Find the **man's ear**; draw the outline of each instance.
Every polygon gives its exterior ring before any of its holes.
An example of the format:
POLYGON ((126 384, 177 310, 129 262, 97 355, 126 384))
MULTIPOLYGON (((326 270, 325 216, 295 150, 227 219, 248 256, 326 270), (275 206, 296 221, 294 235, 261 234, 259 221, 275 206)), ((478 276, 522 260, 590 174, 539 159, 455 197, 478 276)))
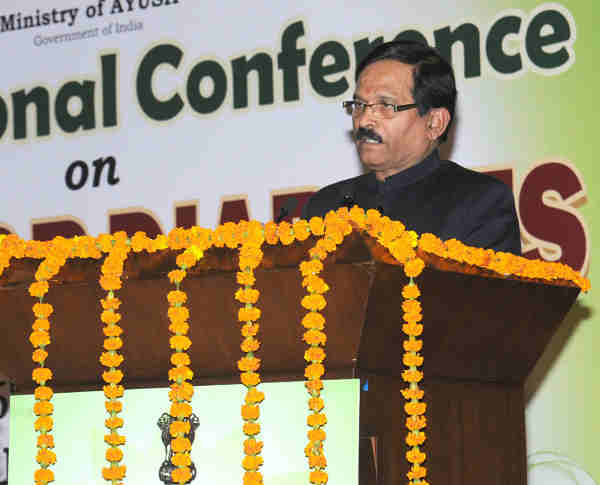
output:
POLYGON ((429 138, 433 141, 437 140, 445 131, 450 121, 450 115, 447 109, 443 107, 438 108, 433 108, 427 113, 428 119, 427 127, 428 129, 427 134, 429 138))

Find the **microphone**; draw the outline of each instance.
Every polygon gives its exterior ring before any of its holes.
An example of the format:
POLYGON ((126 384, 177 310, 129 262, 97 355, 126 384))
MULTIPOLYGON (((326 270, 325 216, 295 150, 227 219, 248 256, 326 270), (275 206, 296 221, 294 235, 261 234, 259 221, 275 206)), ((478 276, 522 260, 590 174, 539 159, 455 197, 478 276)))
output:
POLYGON ((347 194, 344 194, 342 199, 340 202, 340 207, 345 207, 349 209, 353 207, 355 205, 355 201, 353 195, 349 193, 345 193, 347 194))
POLYGON ((279 214, 275 220, 275 223, 280 223, 284 218, 293 213, 296 208, 298 204, 298 197, 289 197, 285 202, 280 209, 279 214))

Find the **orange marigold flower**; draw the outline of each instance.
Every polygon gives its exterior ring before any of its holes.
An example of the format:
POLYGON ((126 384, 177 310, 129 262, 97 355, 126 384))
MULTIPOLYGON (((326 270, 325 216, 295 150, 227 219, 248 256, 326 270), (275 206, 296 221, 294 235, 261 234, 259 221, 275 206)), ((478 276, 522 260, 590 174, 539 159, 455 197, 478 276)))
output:
POLYGON ((253 352, 257 351, 260 347, 260 343, 257 339, 250 337, 244 339, 240 346, 240 347, 242 351, 247 353, 249 352, 253 352))
POLYGON ((424 395, 424 391, 421 389, 417 388, 413 389, 409 388, 406 388, 401 390, 401 392, 404 398, 408 400, 415 399, 422 399, 424 395))
POLYGON ((319 412, 320 411, 324 408, 324 402, 322 398, 316 397, 311 397, 308 402, 309 408, 313 411, 319 412))
POLYGON ((53 404, 47 401, 37 401, 34 405, 34 414, 39 415, 37 416, 44 415, 51 415, 53 412, 53 404))
POLYGON ((425 478, 427 474, 427 468, 423 467, 418 464, 413 464, 407 474, 407 477, 411 480, 417 480, 425 478))
POLYGON ((37 431, 51 431, 53 427, 53 419, 49 416, 39 416, 34 423, 34 429, 37 431))
POLYGON ((316 413, 314 414, 310 414, 307 418, 307 425, 311 427, 319 427, 323 426, 327 423, 327 419, 325 414, 320 413, 316 413))
POLYGON ((303 339, 307 344, 312 345, 324 345, 326 342, 326 335, 322 332, 318 330, 311 330, 306 331, 303 335, 303 339))
POLYGON ((36 470, 34 474, 34 479, 36 484, 46 484, 55 480, 54 474, 52 470, 48 468, 41 468, 36 470))
POLYGON ((100 286, 106 291, 114 291, 119 289, 122 287, 122 283, 120 277, 103 275, 100 278, 100 286))
POLYGON ((54 448, 54 439, 52 435, 46 433, 42 433, 38 435, 37 440, 37 445, 38 447, 47 448, 54 448))
POLYGON ((258 406, 254 405, 242 405, 241 408, 241 415, 244 420, 256 420, 259 418, 260 414, 260 410, 258 406))
POLYGON ((248 271, 242 271, 236 273, 236 280, 238 284, 245 286, 250 286, 254 285, 256 280, 254 275, 252 272, 248 271))
POLYGON ((259 456, 253 455, 249 455, 251 456, 245 456, 242 461, 242 465, 244 469, 249 470, 255 470, 259 468, 263 463, 263 458, 259 456))
POLYGON ((423 317, 421 313, 407 312, 409 313, 404 313, 403 316, 404 320, 409 323, 415 323, 420 321, 424 318, 423 317))
POLYGON ((122 397, 124 393, 124 388, 122 385, 118 385, 110 384, 112 385, 107 385, 103 386, 103 390, 104 394, 107 399, 114 399, 122 397))
POLYGON ((265 240, 269 245, 274 245, 278 243, 278 237, 277 230, 278 226, 272 221, 270 221, 265 224, 264 228, 264 232, 265 240))
POLYGON ((177 335, 170 337, 170 344, 171 348, 178 350, 186 350, 190 347, 192 342, 187 336, 181 335, 177 335))
POLYGON ((46 359, 48 355, 48 354, 45 350, 37 348, 33 353, 32 356, 32 360, 37 363, 43 363, 46 359))
POLYGON ((123 333, 123 329, 120 326, 111 324, 103 327, 103 334, 107 337, 118 337, 123 333))
POLYGON ((39 449, 36 457, 36 461, 41 465, 46 466, 51 465, 56 463, 56 454, 52 451, 46 448, 41 448, 43 449, 39 449))
POLYGON ((238 311, 238 320, 241 322, 248 322, 255 321, 259 319, 261 315, 261 309, 254 307, 241 307, 238 311))
POLYGON ((425 265, 423 260, 419 258, 415 258, 407 262, 404 266, 404 271, 407 277, 417 277, 423 270, 425 265))
POLYGON ((33 311, 37 318, 47 318, 52 314, 53 310, 53 309, 52 305, 45 303, 37 303, 33 305, 33 311))
POLYGON ((42 331, 48 331, 50 328, 50 323, 48 319, 44 318, 39 318, 35 320, 33 326, 32 324, 32 328, 33 330, 42 331))
POLYGON ((182 270, 173 270, 168 273, 168 277, 171 283, 176 284, 174 283, 179 283, 184 279, 186 275, 186 271, 182 270))
POLYGON ((181 306, 176 307, 171 305, 168 310, 168 317, 172 323, 180 323, 189 320, 189 311, 187 307, 181 306))
POLYGON ((118 323, 121 319, 121 315, 120 314, 115 312, 111 309, 112 310, 104 310, 101 314, 101 321, 107 324, 114 324, 118 323))
POLYGON ((123 457, 123 453, 119 448, 111 447, 106 450, 105 457, 107 461, 112 462, 117 462, 121 461, 123 457))
POLYGON ((39 281, 32 283, 29 287, 29 293, 34 297, 39 297, 37 298, 44 296, 47 292, 49 288, 49 285, 47 281, 39 281))
POLYGON ((171 440, 171 447, 173 451, 173 452, 178 453, 185 452, 191 450, 191 444, 189 439, 184 437, 179 437, 171 440))
POLYGON ((248 404, 252 404, 259 403, 263 401, 265 397, 264 393, 258 390, 254 387, 248 389, 245 398, 245 402, 248 404))
POLYGON ((112 446, 116 446, 125 444, 126 440, 127 439, 123 436, 116 433, 112 433, 104 436, 104 441, 108 444, 112 446))
POLYGON ((409 402, 405 403, 404 408, 405 412, 409 415, 420 415, 425 414, 426 410, 426 403, 420 402, 409 402))
POLYGON ((406 457, 409 462, 415 464, 420 464, 424 462, 426 458, 426 454, 422 452, 415 448, 413 448, 406 452, 406 457))
POLYGON ((122 418, 115 416, 111 417, 110 417, 105 420, 105 426, 110 429, 116 429, 123 426, 124 422, 122 418))
POLYGON ((167 298, 168 302, 172 305, 177 304, 182 304, 186 302, 187 300, 187 296, 185 292, 177 290, 172 290, 167 294, 167 298))
POLYGON ((257 268, 262 260, 263 256, 262 250, 258 247, 246 244, 240 248, 239 255, 239 268, 245 270, 244 272, 248 272, 253 269, 257 268))
POLYGON ((193 378, 193 371, 189 367, 185 366, 178 367, 174 367, 169 370, 168 375, 169 380, 175 381, 184 380, 188 380, 193 378))
POLYGON ((426 437, 425 433, 419 431, 417 432, 411 432, 407 434, 405 441, 408 446, 418 446, 422 445, 425 441, 426 437))
POLYGON ((309 467, 310 468, 322 468, 320 469, 326 468, 327 464, 327 461, 325 457, 321 455, 312 455, 308 457, 309 467))
POLYGON ((102 309, 107 310, 111 309, 116 310, 120 307, 121 303, 121 302, 118 298, 115 297, 111 298, 101 299, 102 309))
POLYGON ((313 429, 308 431, 307 435, 309 440, 314 441, 324 441, 326 438, 326 434, 324 430, 320 429, 313 429))
POLYGON ((418 323, 410 322, 412 323, 409 323, 403 324, 402 329, 404 333, 410 336, 416 337, 422 334, 423 329, 423 325, 418 323))
POLYGON ((421 340, 416 339, 412 338, 412 339, 405 340, 403 343, 403 347, 405 351, 409 352, 410 351, 414 352, 418 352, 422 349, 423 341, 421 340))
POLYGON ((406 299, 411 299, 418 298, 421 294, 419 289, 417 285, 413 283, 409 283, 403 287, 402 294, 402 296, 406 299))
POLYGON ((179 403, 175 402, 171 404, 170 412, 171 416, 175 417, 180 419, 188 417, 192 414, 193 411, 191 405, 186 402, 179 403))
POLYGON ((125 477, 126 473, 126 467, 125 465, 114 467, 112 466, 108 468, 104 467, 102 469, 102 475, 104 479, 110 481, 115 480, 121 480, 125 477))
POLYGON ((123 405, 121 401, 115 400, 108 400, 110 401, 105 401, 105 407, 106 411, 110 413, 111 412, 118 413, 122 411, 123 407, 123 405))
POLYGON ((293 229, 295 236, 297 240, 302 241, 306 240, 310 235, 310 228, 309 223, 305 220, 300 219, 293 223, 293 229))
POLYGON ((323 235, 325 227, 323 219, 319 217, 312 217, 309 222, 309 223, 311 234, 316 235, 323 235))
POLYGON ((404 365, 409 367, 413 366, 417 367, 422 365, 423 363, 423 357, 420 355, 415 353, 409 352, 408 352, 403 355, 403 363, 404 365))
POLYGON ((191 478, 192 474, 190 468, 186 467, 176 468, 171 471, 171 478, 174 483, 180 484, 184 484, 188 482, 191 478))
POLYGON ((40 400, 47 400, 51 399, 53 395, 53 391, 50 387, 44 386, 37 386, 34 392, 34 395, 35 399, 40 400))
POLYGON ((136 253, 141 251, 147 249, 149 243, 149 239, 144 231, 137 231, 131 238, 130 243, 131 241, 131 249, 136 253))
POLYGON ((301 301, 301 305, 305 308, 312 311, 318 311, 323 309, 326 305, 326 300, 322 295, 318 294, 310 294, 312 295, 307 295, 303 297, 301 301))
POLYGON ((235 299, 243 303, 248 303, 253 304, 257 302, 260 292, 254 288, 244 289, 241 288, 236 291, 235 295, 235 299))
POLYGON ((328 477, 327 473, 321 470, 314 470, 310 472, 310 474, 309 479, 311 483, 318 484, 324 484, 328 482, 328 477))
POLYGON ((102 375, 103 380, 108 383, 112 383, 117 384, 123 379, 123 375, 122 371, 118 370, 110 370, 108 371, 104 371, 102 375))
POLYGON ((262 473, 255 471, 246 471, 243 476, 243 485, 263 485, 262 473))
POLYGON ((409 430, 413 431, 418 430, 425 428, 427 424, 425 416, 420 415, 422 416, 411 416, 406 419, 406 426, 409 430))
POLYGON ((311 347, 305 351, 304 359, 309 362, 321 362, 325 359, 326 355, 323 349, 319 347, 311 347))
POLYGON ((324 374, 325 370, 323 365, 319 363, 314 363, 309 365, 308 365, 305 370, 305 374, 304 374, 307 379, 318 379, 324 374))
POLYGON ((192 363, 191 362, 189 355, 185 353, 181 352, 177 352, 172 354, 170 360, 173 366, 188 366, 192 363))
POLYGON ((105 339, 103 345, 104 349, 109 351, 113 350, 117 350, 121 348, 123 345, 121 338, 117 337, 111 337, 105 339))
POLYGON ((260 382, 260 377, 258 373, 252 372, 243 372, 240 377, 242 383, 247 387, 255 386, 259 384, 260 382))
POLYGON ((179 467, 187 467, 191 465, 191 458, 189 454, 187 453, 174 453, 171 459, 171 463, 176 466, 179 467))
POLYGON ((190 432, 191 427, 189 421, 182 421, 176 420, 171 423, 169 429, 171 436, 176 437, 179 435, 184 435, 190 432))
POLYGON ((323 330, 325 322, 325 318, 321 314, 317 312, 310 312, 305 315, 302 320, 302 325, 306 328, 310 329, 323 330))
POLYGON ((301 262, 300 266, 300 270, 301 274, 305 277, 312 274, 318 274, 322 271, 324 267, 322 262, 318 260, 311 260, 309 261, 305 261, 301 262))
POLYGON ((260 359, 253 357, 244 357, 239 360, 237 364, 239 370, 244 371, 257 371, 260 367, 260 359))
POLYGON ((258 333, 259 329, 259 324, 255 323, 252 324, 248 323, 242 326, 241 330, 242 336, 247 337, 252 337, 256 335, 258 333))
POLYGON ((32 373, 32 379, 39 384, 43 384, 47 381, 51 379, 53 375, 51 370, 47 368, 41 367, 37 368, 35 368, 32 373))
POLYGON ((187 334, 189 330, 189 324, 186 322, 178 322, 176 323, 171 323, 168 328, 172 333, 179 334, 187 334))
POLYGON ((419 301, 414 299, 409 299, 402 302, 402 308, 405 313, 419 313, 423 310, 419 301))
POLYGON ((282 221, 279 225, 278 231, 280 242, 284 245, 289 245, 294 242, 295 236, 292 231, 292 227, 287 221, 282 221))
POLYGON ((257 441, 253 438, 249 438, 244 440, 243 444, 244 448, 244 453, 247 455, 255 455, 259 454, 262 450, 263 446, 263 442, 257 441))
POLYGON ((319 379, 315 379, 313 380, 305 381, 305 383, 304 384, 308 391, 312 393, 313 392, 319 392, 322 388, 323 390, 323 382, 319 379))
POLYGON ((45 346, 50 344, 50 337, 47 331, 33 331, 30 335, 29 339, 32 345, 35 347, 45 346))
POLYGON ((307 288, 308 292, 322 294, 328 291, 329 287, 321 277, 312 274, 305 277, 302 282, 302 286, 307 288))
POLYGON ((192 267, 197 263, 197 259, 194 253, 187 250, 177 256, 176 261, 177 266, 183 269, 188 269, 192 267))
POLYGON ((421 381, 423 377, 423 373, 421 371, 413 370, 406 370, 402 372, 402 377, 405 382, 415 382, 417 383, 421 381))
POLYGON ((169 393, 169 398, 173 401, 178 400, 191 401, 193 394, 193 386, 187 382, 183 382, 180 384, 175 383, 170 386, 171 390, 169 393))
POLYGON ((124 359, 122 355, 115 353, 107 352, 103 352, 99 358, 100 363, 106 367, 118 367, 122 363, 124 359))
POLYGON ((248 421, 243 424, 243 433, 249 436, 253 436, 256 435, 260 433, 260 424, 256 422, 252 422, 248 421))

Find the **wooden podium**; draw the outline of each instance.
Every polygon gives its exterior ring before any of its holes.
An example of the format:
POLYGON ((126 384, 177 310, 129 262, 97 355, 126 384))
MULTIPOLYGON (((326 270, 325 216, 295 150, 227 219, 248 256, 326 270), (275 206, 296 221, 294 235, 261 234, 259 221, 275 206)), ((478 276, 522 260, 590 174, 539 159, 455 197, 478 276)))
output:
MULTIPOLYGON (((452 267, 434 257, 422 255, 428 266, 418 279, 424 311, 424 383, 428 423, 425 447, 430 483, 448 485, 526 485, 526 464, 523 383, 580 291, 575 286, 542 284, 478 273, 471 267, 457 264, 452 267)), ((361 453, 360 484, 406 484, 404 400, 400 393, 402 379, 401 287, 407 282, 402 269, 372 238, 353 232, 327 261, 323 277, 331 287, 324 312, 327 321, 326 378, 360 377, 363 389, 360 406, 361 453)), ((100 260, 70 260, 53 281, 46 299, 54 306, 48 362, 54 373, 53 386, 57 391, 100 389, 102 368, 98 360, 102 345, 99 301, 104 293, 98 285, 100 260)), ((237 311, 240 304, 234 300, 237 251, 212 248, 182 284, 189 297, 192 346, 190 350, 195 385, 239 382, 236 362, 241 356, 237 311)), ((163 251, 152 254, 131 254, 126 262, 123 288, 116 293, 122 302, 124 338, 125 388, 166 386, 170 355, 166 295, 172 287, 165 274, 175 267, 175 251, 163 251)), ((298 268, 315 238, 286 247, 264 245, 264 261, 256 273, 261 311, 261 372, 264 381, 303 380, 304 367, 300 301, 304 293, 298 268)), ((33 299, 26 290, 40 261, 25 259, 14 261, 0 279, 0 307, 3 313, 5 338, 0 345, 0 371, 10 377, 16 394, 33 392, 30 334, 33 299)))

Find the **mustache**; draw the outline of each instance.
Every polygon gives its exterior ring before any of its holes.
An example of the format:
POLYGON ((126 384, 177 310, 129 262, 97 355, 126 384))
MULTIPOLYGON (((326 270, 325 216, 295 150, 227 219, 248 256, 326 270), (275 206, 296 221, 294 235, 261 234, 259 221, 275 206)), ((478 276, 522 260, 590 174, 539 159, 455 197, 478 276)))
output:
POLYGON ((376 141, 380 143, 383 141, 381 135, 380 135, 372 129, 363 127, 359 127, 354 133, 354 137, 355 141, 359 141, 365 139, 370 139, 376 141))

